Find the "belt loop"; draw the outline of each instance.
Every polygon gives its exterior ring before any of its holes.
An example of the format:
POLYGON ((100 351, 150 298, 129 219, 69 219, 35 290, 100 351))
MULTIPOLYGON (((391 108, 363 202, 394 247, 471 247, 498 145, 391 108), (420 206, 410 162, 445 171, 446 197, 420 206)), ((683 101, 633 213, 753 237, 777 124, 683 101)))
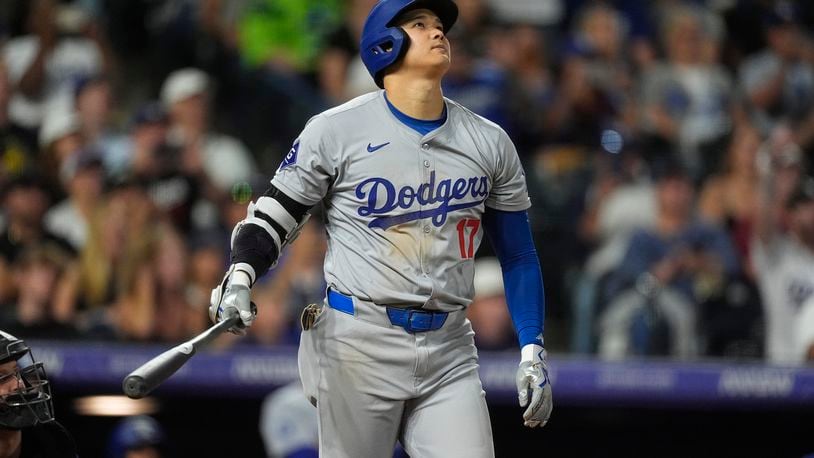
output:
POLYGON ((416 332, 412 325, 413 324, 412 322, 414 315, 415 310, 411 309, 407 310, 407 317, 406 321, 403 326, 405 330, 409 333, 414 333, 416 332))

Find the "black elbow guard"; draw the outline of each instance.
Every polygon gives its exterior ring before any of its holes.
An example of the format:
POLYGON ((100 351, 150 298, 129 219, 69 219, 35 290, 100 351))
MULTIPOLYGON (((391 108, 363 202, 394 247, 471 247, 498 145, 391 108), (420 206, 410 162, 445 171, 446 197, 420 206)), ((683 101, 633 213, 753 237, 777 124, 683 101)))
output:
POLYGON ((267 231, 261 227, 254 224, 245 224, 238 230, 234 240, 231 255, 231 260, 232 264, 245 263, 251 265, 255 272, 257 278, 259 278, 267 272, 277 259, 279 255, 275 242, 267 231))

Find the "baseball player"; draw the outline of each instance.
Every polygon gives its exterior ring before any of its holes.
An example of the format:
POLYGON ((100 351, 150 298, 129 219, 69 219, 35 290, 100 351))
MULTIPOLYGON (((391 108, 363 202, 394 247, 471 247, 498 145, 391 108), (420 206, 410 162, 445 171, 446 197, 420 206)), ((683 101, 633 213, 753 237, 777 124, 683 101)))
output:
POLYGON ((20 458, 31 457, 54 458, 77 458, 76 446, 70 433, 55 419, 50 386, 42 363, 35 360, 29 347, 24 341, 4 331, 0 331, 0 458, 20 458))
POLYGON ((324 305, 305 308, 299 356, 300 374, 306 396, 317 407, 321 454, 331 457, 378 457, 390 455, 398 439, 412 457, 494 457, 491 429, 471 326, 464 313, 473 296, 474 255, 486 233, 501 261, 508 304, 522 350, 516 380, 525 426, 544 426, 553 408, 543 343, 544 298, 541 273, 526 213, 530 205, 523 170, 512 142, 501 128, 442 96, 441 80, 450 65, 451 51, 446 35, 457 19, 458 7, 450 0, 380 0, 371 10, 362 31, 361 57, 381 91, 367 94, 311 118, 272 178, 269 191, 249 205, 247 217, 232 232, 232 263, 219 287, 213 290, 210 314, 214 322, 238 312, 242 322, 231 331, 242 334, 257 314, 249 298, 254 281, 274 265, 282 249, 293 240, 314 205, 322 204, 329 238, 324 270, 327 287, 324 305))

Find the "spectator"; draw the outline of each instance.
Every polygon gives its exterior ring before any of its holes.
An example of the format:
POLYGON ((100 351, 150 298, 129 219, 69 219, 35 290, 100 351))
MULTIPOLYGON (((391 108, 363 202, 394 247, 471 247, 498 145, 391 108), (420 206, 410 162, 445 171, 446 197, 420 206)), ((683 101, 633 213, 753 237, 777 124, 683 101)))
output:
POLYGON ((10 273, 11 266, 26 247, 37 245, 48 245, 63 251, 71 257, 75 254, 69 243, 60 237, 49 232, 43 225, 43 216, 48 206, 49 198, 44 185, 38 177, 31 175, 21 175, 8 184, 3 194, 3 207, 7 218, 5 230, 0 235, 0 301, 7 302, 15 296, 14 289, 10 282, 13 277, 10 273))
MULTIPOLYGON (((40 149, 38 164, 49 183, 61 183, 59 171, 63 161, 84 147, 85 142, 81 132, 81 125, 77 115, 63 106, 59 106, 47 113, 40 128, 38 137, 40 149)), ((57 195, 61 194, 61 189, 58 185, 52 191, 57 195)))
POLYGON ((128 155, 126 137, 114 129, 111 113, 111 89, 109 80, 102 76, 97 75, 83 78, 75 83, 74 94, 74 103, 82 134, 85 144, 101 153, 101 158, 104 162, 106 173, 114 176, 122 174, 127 165, 128 155))
POLYGON ((794 180, 781 179, 783 163, 790 156, 800 155, 799 147, 792 142, 790 130, 776 130, 759 153, 758 209, 752 251, 752 259, 763 301, 766 324, 766 356, 772 363, 794 363, 800 360, 798 346, 794 330, 803 304, 814 293, 814 183, 811 178, 794 180), (793 187, 789 193, 789 180, 793 187))
POLYGON ((657 213, 653 229, 638 231, 633 235, 624 258, 608 285, 610 302, 601 319, 600 353, 608 357, 617 357, 628 354, 666 354, 686 358, 697 354, 696 316, 705 303, 722 294, 727 281, 738 273, 738 263, 733 249, 725 233, 717 227, 708 225, 695 219, 694 194, 689 175, 679 164, 664 163, 657 171, 656 189, 657 213), (658 327, 668 325, 669 331, 658 327))
POLYGON ((810 297, 803 305, 795 322, 795 327, 794 332, 796 339, 796 356, 800 358, 799 361, 805 364, 814 364, 814 297, 810 297))
POLYGON ((54 313, 54 298, 59 280, 68 269, 76 269, 75 263, 61 250, 46 244, 27 247, 20 255, 13 265, 13 280, 18 294, 14 304, 5 309, 0 326, 7 331, 30 338, 49 339, 66 339, 79 337, 72 324, 58 321, 54 313))
POLYGON ((104 171, 101 155, 91 149, 84 149, 76 152, 61 164, 60 177, 68 197, 55 206, 51 207, 44 217, 44 223, 48 230, 69 241, 75 250, 80 251, 87 241, 88 224, 101 201, 104 183, 104 171))
POLYGON ((9 113, 9 103, 12 96, 12 89, 7 68, 4 62, 0 59, 0 186, 4 185, 8 180, 16 175, 30 171, 36 160, 36 139, 34 135, 14 123, 11 119, 9 113))
POLYGON ((656 198, 653 183, 640 172, 642 160, 637 155, 626 153, 622 156, 602 155, 595 165, 595 177, 586 194, 586 209, 582 214, 579 230, 583 243, 592 249, 571 291, 572 313, 571 351, 590 353, 595 351, 596 339, 595 318, 599 306, 608 302, 608 298, 603 295, 607 283, 625 255, 631 236, 639 230, 652 230, 656 217, 656 198))
POLYGON ((123 418, 109 435, 106 458, 160 458, 169 456, 167 435, 163 427, 152 417, 145 415, 123 418))
POLYGON ((719 151, 732 126, 731 106, 732 86, 730 78, 715 58, 709 58, 710 49, 717 49, 715 41, 720 39, 704 21, 704 11, 682 6, 665 11, 661 30, 667 60, 653 66, 642 75, 641 90, 644 130, 652 136, 652 148, 672 151, 678 154, 694 180, 702 179, 717 168, 719 151))
POLYGON ((489 2, 484 0, 456 0, 459 11, 458 20, 455 27, 451 32, 450 40, 458 45, 465 43, 469 46, 471 51, 476 59, 482 58, 487 54, 489 29, 495 22, 495 15, 489 6, 489 2))
POLYGON ((636 115, 633 93, 636 80, 631 53, 624 53, 628 39, 628 24, 616 9, 604 3, 595 3, 584 6, 579 10, 573 23, 571 36, 566 41, 559 70, 559 91, 555 91, 548 109, 544 110, 544 127, 549 137, 555 141, 576 143, 594 148, 600 145, 601 131, 611 127, 633 137, 636 115))
POLYGON ((510 111, 511 123, 515 128, 514 139, 521 157, 537 148, 544 139, 546 111, 539 108, 548 105, 555 97, 557 88, 551 71, 542 30, 531 25, 520 25, 501 29, 493 29, 488 36, 488 55, 499 66, 506 70, 509 74, 511 93, 507 104, 510 111))
POLYGON ((779 122, 790 123, 797 142, 804 147, 809 147, 814 139, 814 77, 814 63, 811 58, 812 44, 800 28, 793 2, 777 2, 775 7, 764 16, 764 29, 767 47, 758 53, 747 58, 739 69, 740 83, 746 95, 752 117, 761 134, 768 135, 779 122))
MULTIPOLYGON (((296 381, 279 388, 266 396, 261 406, 259 426, 259 430, 266 452, 266 456, 270 458, 315 458, 319 456, 318 421, 315 409, 307 401, 300 383, 296 381)), ((392 458, 407 458, 406 453, 399 443, 397 444, 392 458)))
POLYGON ((128 168, 118 179, 128 175, 141 176, 151 176, 159 173, 165 168, 169 167, 167 158, 161 155, 161 149, 166 147, 168 124, 168 116, 166 111, 160 103, 151 101, 143 104, 136 110, 131 120, 129 145, 128 168))
POLYGON ((266 452, 266 456, 273 458, 315 458, 319 456, 318 423, 316 412, 306 399, 301 384, 297 381, 281 387, 266 396, 261 407, 259 428, 266 452))
POLYGON ((474 282, 475 294, 472 302, 467 309, 467 316, 470 321, 475 332, 475 345, 480 350, 502 350, 514 348, 518 346, 506 302, 500 265, 497 259, 489 257, 476 260, 474 282))
POLYGON ((742 261, 742 265, 749 277, 754 278, 749 262, 749 251, 756 214, 757 192, 755 185, 757 179, 756 160, 760 139, 758 132, 750 126, 744 125, 736 129, 729 146, 723 170, 707 179, 703 186, 699 201, 699 216, 710 223, 722 227, 726 227, 742 261))
POLYGON ((206 302, 192 303, 188 302, 186 294, 189 260, 189 256, 185 242, 180 234, 169 224, 162 224, 157 228, 155 247, 150 260, 150 270, 153 274, 151 291, 154 308, 160 312, 162 319, 154 321, 151 339, 174 342, 188 339, 203 331, 208 326, 206 302))
POLYGON ((199 177, 183 170, 180 161, 180 150, 168 144, 168 118, 166 112, 159 103, 147 103, 138 110, 133 119, 130 137, 130 165, 127 173, 116 178, 123 181, 134 180, 140 182, 145 188, 156 209, 179 230, 186 233, 195 229, 196 225, 207 226, 206 222, 196 223, 193 216, 196 205, 200 201, 203 185, 199 177))
POLYGON ((155 289, 153 267, 151 260, 157 237, 158 226, 154 220, 155 214, 152 204, 142 189, 131 183, 125 183, 111 191, 92 219, 88 229, 88 239, 80 255, 80 267, 76 274, 64 277, 56 306, 59 319, 76 321, 77 326, 87 337, 110 339, 148 339, 153 331, 155 307, 155 289))
POLYGON ((49 104, 57 102, 64 97, 70 97, 73 81, 78 78, 110 71, 111 62, 101 35, 89 15, 70 4, 59 5, 53 0, 35 0, 30 2, 18 2, 18 6, 25 9, 28 14, 20 15, 25 18, 25 35, 12 38, 7 44, 3 53, 3 59, 8 67, 12 83, 18 90, 11 99, 10 114, 12 120, 27 129, 35 130, 41 122, 49 104))
POLYGON ((450 68, 442 85, 443 92, 445 96, 460 102, 476 113, 503 126, 509 132, 511 128, 508 116, 509 83, 506 72, 488 57, 479 58, 471 43, 465 42, 455 47, 455 57, 451 62, 450 68))
POLYGON ((228 260, 229 233, 215 229, 196 233, 188 238, 188 276, 186 284, 185 298, 187 303, 192 307, 200 307, 201 319, 204 326, 209 323, 206 321, 207 313, 206 306, 210 298, 212 286, 218 284, 222 277, 224 267, 228 260))
POLYGON ((252 157, 240 141, 228 136, 211 132, 209 125, 209 98, 211 90, 209 78, 204 72, 190 67, 172 73, 165 81, 161 91, 161 100, 169 114, 170 128, 168 141, 170 146, 177 150, 180 169, 185 173, 211 184, 219 192, 228 193, 234 184, 247 181, 256 168, 252 157))
POLYGON ((344 20, 339 27, 327 36, 325 47, 319 58, 319 85, 321 90, 327 98, 336 103, 344 102, 364 93, 371 92, 378 89, 375 83, 371 81, 367 71, 359 55, 359 46, 363 25, 367 14, 376 2, 376 0, 352 0, 346 10, 344 20))

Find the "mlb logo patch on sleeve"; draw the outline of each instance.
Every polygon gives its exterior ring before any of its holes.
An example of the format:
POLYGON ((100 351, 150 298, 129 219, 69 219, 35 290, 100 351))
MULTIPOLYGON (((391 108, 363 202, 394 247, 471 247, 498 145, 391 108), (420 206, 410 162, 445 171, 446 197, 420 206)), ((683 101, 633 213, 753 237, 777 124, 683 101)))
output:
POLYGON ((300 143, 298 139, 292 146, 292 147, 282 162, 278 170, 281 170, 291 165, 296 163, 300 143))

